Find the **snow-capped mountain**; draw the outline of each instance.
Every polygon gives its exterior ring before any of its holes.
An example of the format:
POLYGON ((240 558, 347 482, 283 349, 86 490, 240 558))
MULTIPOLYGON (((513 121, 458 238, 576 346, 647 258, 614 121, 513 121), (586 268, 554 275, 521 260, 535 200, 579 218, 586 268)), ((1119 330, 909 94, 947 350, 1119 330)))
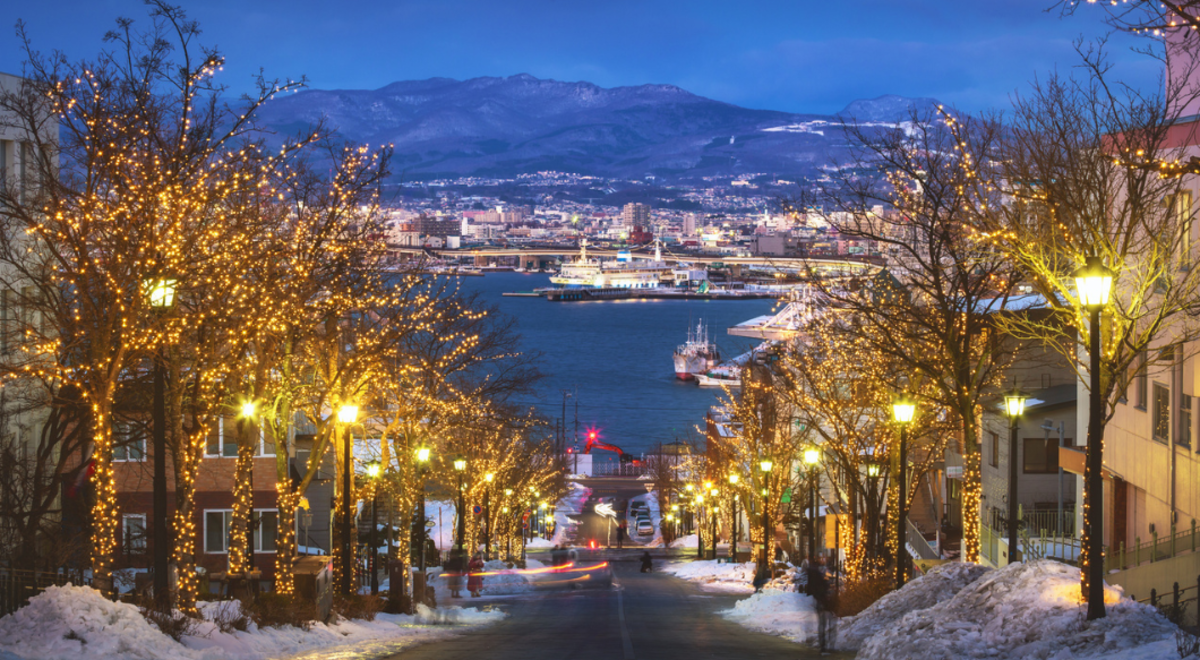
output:
POLYGON ((748 173, 807 176, 847 155, 842 116, 866 115, 856 119, 880 125, 900 120, 894 109, 933 101, 890 97, 853 103, 837 116, 811 115, 749 109, 701 97, 671 85, 602 88, 590 83, 544 80, 523 74, 504 78, 485 77, 461 81, 443 78, 397 82, 376 90, 307 90, 268 102, 258 119, 277 134, 293 134, 323 118, 345 138, 359 143, 394 145, 396 174, 408 180, 461 175, 505 176, 548 169, 604 176, 640 177, 651 174, 666 178, 748 173))

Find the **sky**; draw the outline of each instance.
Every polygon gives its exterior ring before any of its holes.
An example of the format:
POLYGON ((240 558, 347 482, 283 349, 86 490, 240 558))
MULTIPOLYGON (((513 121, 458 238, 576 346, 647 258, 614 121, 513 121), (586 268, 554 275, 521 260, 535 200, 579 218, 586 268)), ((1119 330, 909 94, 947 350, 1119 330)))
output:
MULTIPOLYGON (((311 87, 322 89, 376 89, 395 81, 443 77, 459 79, 527 73, 540 78, 591 82, 603 87, 671 83, 699 95, 751 108, 832 114, 853 100, 889 94, 934 98, 969 113, 1004 108, 1032 79, 1056 71, 1068 74, 1079 62, 1074 41, 1108 35, 1101 9, 1088 5, 1064 19, 1048 0, 738 0, 341 0, 176 0, 202 27, 201 43, 218 48, 228 60, 220 81, 235 91, 247 91, 260 68, 271 78, 306 76, 311 87)), ((0 71, 20 75, 25 56, 12 27, 22 19, 37 51, 61 50, 73 59, 92 57, 104 47, 102 37, 121 15, 148 25, 148 13, 141 0, 19 0, 0 4, 0 71)), ((1151 91, 1159 85, 1161 63, 1131 50, 1136 41, 1119 34, 1107 46, 1119 80, 1151 91)))

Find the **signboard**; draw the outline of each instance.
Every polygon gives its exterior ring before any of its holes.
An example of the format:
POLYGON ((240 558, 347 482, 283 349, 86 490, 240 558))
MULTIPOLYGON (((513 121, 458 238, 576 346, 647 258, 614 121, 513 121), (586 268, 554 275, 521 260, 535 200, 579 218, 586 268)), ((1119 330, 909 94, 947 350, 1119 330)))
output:
POLYGON ((482 512, 482 506, 478 505, 474 505, 473 510, 474 515, 480 515, 482 512))
POLYGON ((523 521, 522 527, 524 530, 528 530, 529 528, 529 524, 527 520, 524 523, 523 521))

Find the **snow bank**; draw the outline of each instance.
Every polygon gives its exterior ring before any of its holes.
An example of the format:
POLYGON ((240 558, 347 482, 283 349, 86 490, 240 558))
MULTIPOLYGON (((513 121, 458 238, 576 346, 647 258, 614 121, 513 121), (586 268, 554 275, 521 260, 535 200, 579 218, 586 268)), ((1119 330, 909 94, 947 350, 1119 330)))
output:
POLYGON ((532 591, 532 585, 527 577, 514 569, 510 569, 505 562, 497 560, 485 562, 485 572, 497 574, 484 576, 483 593, 490 595, 525 593, 532 591))
POLYGON ((111 602, 89 587, 52 587, 32 599, 29 605, 0 620, 0 658, 7 660, 256 660, 311 653, 311 657, 377 657, 452 634, 446 625, 465 626, 490 623, 506 616, 501 612, 453 607, 421 610, 415 616, 380 614, 373 621, 351 620, 329 625, 316 623, 308 630, 290 627, 260 629, 251 623, 248 630, 222 633, 210 619, 223 609, 240 607, 235 603, 200 603, 204 620, 199 621, 193 635, 185 636, 179 644, 156 629, 132 604, 111 602))
POLYGON ((736 603, 732 609, 718 612, 718 614, 749 629, 782 636, 794 642, 803 642, 815 639, 817 631, 817 615, 813 598, 804 594, 766 589, 760 593, 756 593, 736 603))
POLYGON ((198 659, 202 657, 198 652, 182 647, 143 617, 138 608, 130 604, 109 601, 92 588, 69 586, 51 586, 43 593, 31 599, 28 605, 0 619, 0 649, 22 658, 45 660, 77 660, 81 658, 116 658, 136 660, 198 659))
POLYGON ((895 624, 899 619, 911 612, 928 608, 951 598, 968 585, 974 582, 991 569, 971 563, 953 562, 934 567, 924 575, 913 580, 899 590, 889 593, 856 616, 845 618, 839 623, 839 647, 846 650, 857 650, 866 640, 880 631, 895 624))
POLYGON ((553 548, 556 544, 549 540, 540 537, 536 537, 527 542, 525 547, 528 549, 546 549, 553 548))
POLYGON ((673 548, 690 548, 694 549, 698 547, 698 534, 692 534, 680 537, 671 542, 670 547, 673 548))
POLYGON ((754 591, 752 585, 756 565, 752 562, 740 564, 718 563, 714 560, 700 560, 687 562, 671 562, 663 565, 662 571, 690 581, 699 583, 703 589, 746 593, 754 591))
POLYGON ((568 545, 574 537, 580 521, 578 517, 582 512, 585 504, 592 494, 592 490, 576 482, 569 482, 570 490, 560 499, 555 508, 555 533, 551 543, 558 545, 568 545))
POLYGON ((858 656, 860 660, 889 660, 910 658, 924 660, 987 658, 993 660, 1061 660, 1072 659, 1147 660, 1168 657, 1174 652, 1174 626, 1150 607, 1122 598, 1119 589, 1105 587, 1108 617, 1087 623, 1079 595, 1080 569, 1049 560, 1015 564, 985 574, 950 598, 928 608, 912 611, 864 641, 858 656))

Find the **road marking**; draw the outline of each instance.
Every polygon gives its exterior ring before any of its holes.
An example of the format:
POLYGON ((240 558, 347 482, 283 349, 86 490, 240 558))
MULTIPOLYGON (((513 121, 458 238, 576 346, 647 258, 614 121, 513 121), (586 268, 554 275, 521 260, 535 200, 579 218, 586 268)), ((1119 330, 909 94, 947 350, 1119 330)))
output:
POLYGON ((623 607, 623 589, 617 591, 618 597, 618 609, 619 619, 623 648, 623 656, 624 660, 634 660, 634 654, 630 636, 627 627, 623 607))

